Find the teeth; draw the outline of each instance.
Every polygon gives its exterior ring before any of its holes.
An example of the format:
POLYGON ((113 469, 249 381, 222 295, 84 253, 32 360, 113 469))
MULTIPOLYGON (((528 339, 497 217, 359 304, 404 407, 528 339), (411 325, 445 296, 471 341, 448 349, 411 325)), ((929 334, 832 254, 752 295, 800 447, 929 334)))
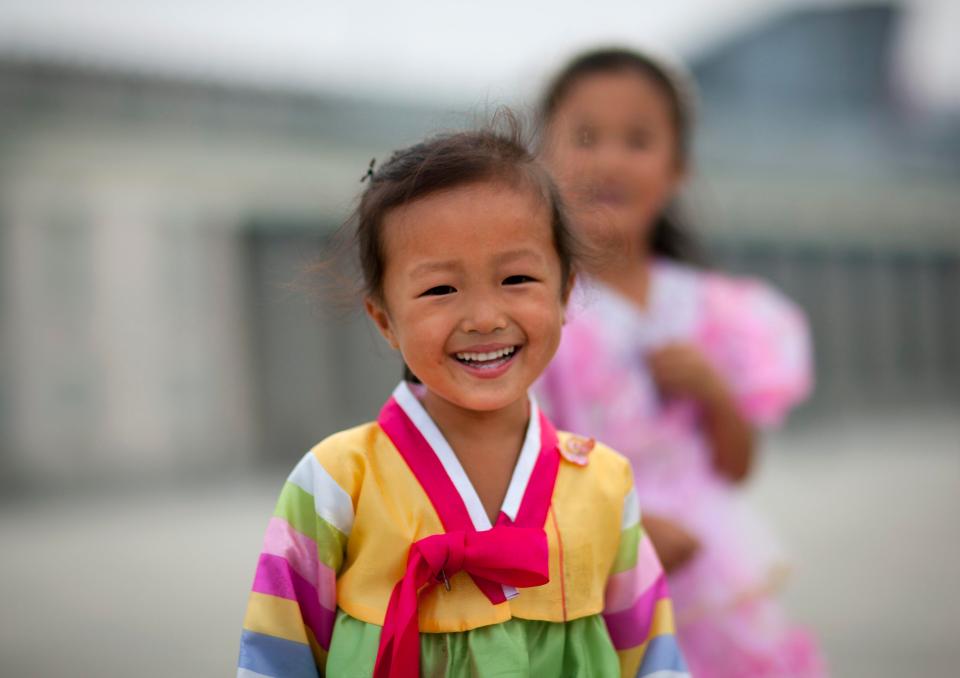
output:
POLYGON ((462 352, 456 353, 456 357, 460 360, 475 362, 484 362, 498 359, 510 355, 515 352, 515 347, 507 347, 509 348, 500 349, 496 351, 480 353, 476 352, 462 352))

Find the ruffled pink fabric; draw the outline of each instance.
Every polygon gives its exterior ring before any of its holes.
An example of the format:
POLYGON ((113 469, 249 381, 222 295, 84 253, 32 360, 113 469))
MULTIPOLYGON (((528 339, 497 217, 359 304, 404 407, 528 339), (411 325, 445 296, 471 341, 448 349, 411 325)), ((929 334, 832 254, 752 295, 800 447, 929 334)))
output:
POLYGON ((704 276, 702 310, 703 314, 696 341, 714 360, 730 382, 745 416, 759 426, 772 426, 780 423, 790 408, 807 397, 812 387, 809 340, 805 321, 799 310, 788 300, 770 287, 751 280, 736 280, 715 274, 704 276))
POLYGON ((692 656, 688 651, 686 658, 691 675, 697 678, 813 678, 827 675, 827 669, 815 640, 809 632, 790 625, 777 605, 767 599, 759 599, 741 605, 727 614, 699 619, 684 625, 683 640, 684 648, 691 647, 696 649, 692 656))

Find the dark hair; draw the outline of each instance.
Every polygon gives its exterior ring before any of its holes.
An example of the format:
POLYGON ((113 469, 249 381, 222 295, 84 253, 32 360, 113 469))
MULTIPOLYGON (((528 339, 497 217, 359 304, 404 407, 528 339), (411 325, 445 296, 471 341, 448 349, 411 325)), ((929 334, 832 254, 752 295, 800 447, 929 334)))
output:
MULTIPOLYGON (((495 181, 528 188, 542 198, 549 209, 553 243, 561 263, 562 289, 558 293, 565 294, 579 257, 579 248, 568 224, 558 191, 549 174, 539 163, 524 139, 521 123, 513 113, 501 109, 486 128, 439 135, 393 153, 389 160, 367 176, 367 186, 351 219, 355 226, 356 251, 365 292, 377 299, 383 300, 383 281, 386 264, 382 232, 385 217, 391 210, 434 193, 478 182, 495 181)), ((415 377, 405 367, 405 379, 416 381, 415 377)))
MULTIPOLYGON (((620 48, 607 48, 587 52, 575 58, 555 76, 542 97, 539 113, 541 125, 547 127, 560 104, 569 93, 572 86, 584 78, 600 74, 634 72, 648 79, 661 93, 667 102, 676 138, 676 161, 680 167, 687 168, 691 151, 692 119, 691 103, 678 76, 652 58, 631 50, 620 48)), ((702 250, 690 227, 679 213, 679 207, 674 204, 668 206, 657 218, 651 231, 650 244, 652 252, 666 257, 693 263, 703 263, 702 250)))
POLYGON ((437 192, 482 181, 501 181, 510 185, 525 185, 542 197, 550 211, 553 242, 560 260, 564 286, 575 266, 577 248, 557 190, 547 171, 540 165, 524 141, 521 126, 513 114, 500 112, 495 123, 505 120, 506 130, 499 130, 492 125, 484 129, 439 135, 393 153, 389 160, 370 175, 368 184, 351 219, 354 224, 358 258, 366 293, 381 299, 385 260, 381 234, 384 218, 390 210, 437 192))

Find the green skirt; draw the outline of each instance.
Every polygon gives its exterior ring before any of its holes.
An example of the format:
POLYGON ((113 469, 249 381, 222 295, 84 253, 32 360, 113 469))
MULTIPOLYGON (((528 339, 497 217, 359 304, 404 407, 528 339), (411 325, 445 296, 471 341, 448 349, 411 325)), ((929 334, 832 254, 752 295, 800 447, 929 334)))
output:
MULTIPOLYGON (((421 677, 483 678, 530 677, 601 677, 620 676, 619 661, 601 615, 594 615, 562 623, 517 619, 464 632, 420 634, 421 677)), ((326 666, 326 674, 333 677, 368 678, 372 675, 382 627, 360 621, 338 609, 326 666)))

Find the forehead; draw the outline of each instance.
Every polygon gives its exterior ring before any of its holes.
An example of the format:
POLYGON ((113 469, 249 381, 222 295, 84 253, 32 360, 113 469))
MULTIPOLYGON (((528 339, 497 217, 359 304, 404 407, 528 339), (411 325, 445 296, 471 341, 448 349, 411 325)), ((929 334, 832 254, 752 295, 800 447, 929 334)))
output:
POLYGON ((524 247, 542 253, 543 249, 553 250, 550 207, 547 200, 531 185, 512 185, 498 181, 470 184, 427 195, 413 202, 391 210, 385 215, 381 230, 386 266, 390 267, 401 259, 410 264, 433 258, 467 258, 475 260, 524 247))
POLYGON ((635 121, 639 118, 650 121, 671 123, 671 100, 669 94, 650 76, 632 69, 614 71, 586 74, 574 80, 556 108, 552 122, 579 124, 585 122, 601 123, 606 122, 613 123, 635 121))

